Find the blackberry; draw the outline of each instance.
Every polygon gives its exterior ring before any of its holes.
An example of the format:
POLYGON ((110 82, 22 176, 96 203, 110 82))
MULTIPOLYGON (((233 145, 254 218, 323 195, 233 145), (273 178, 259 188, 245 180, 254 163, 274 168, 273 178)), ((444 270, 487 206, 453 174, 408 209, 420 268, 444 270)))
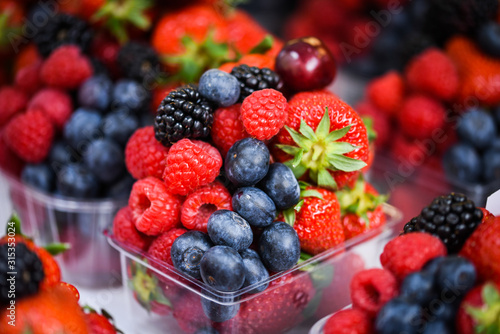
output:
POLYGON ((233 68, 230 74, 237 78, 240 83, 240 93, 239 102, 242 102, 244 99, 255 91, 270 88, 278 90, 282 89, 283 83, 278 74, 268 68, 251 67, 245 64, 243 64, 233 68))
POLYGON ((483 217, 482 211, 475 206, 474 202, 468 199, 465 195, 457 193, 452 193, 446 196, 442 196, 435 198, 431 204, 423 209, 419 215, 413 218, 405 225, 403 234, 414 232, 426 232, 434 235, 440 238, 447 247, 449 254, 458 253, 467 239, 481 222, 483 217))
POLYGON ((146 79, 153 80, 158 76, 160 67, 160 61, 158 55, 152 48, 145 44, 136 42, 127 42, 120 50, 117 57, 117 62, 123 73, 126 77, 134 79, 138 81, 142 81, 146 79))
POLYGON ((170 92, 161 103, 157 110, 154 126, 156 139, 166 146, 176 142, 184 138, 203 138, 209 136, 213 121, 214 105, 202 96, 195 85, 190 84, 185 86, 180 87, 170 92))
POLYGON ((53 50, 64 44, 73 44, 79 46, 83 52, 87 51, 91 41, 93 34, 90 28, 86 22, 74 16, 66 14, 57 14, 46 24, 40 27, 40 29, 34 38, 34 42, 36 45, 40 54, 44 57, 48 57, 53 50))
POLYGON ((13 297, 8 296, 11 292, 11 284, 15 284, 15 299, 17 300, 26 296, 32 295, 38 292, 40 284, 44 278, 43 266, 40 258, 23 243, 19 242, 12 248, 6 243, 0 246, 0 304, 4 305, 9 303, 13 297), (13 277, 13 281, 7 280, 13 277), (12 258, 14 253, 15 259, 12 258), (14 262, 8 262, 12 260, 14 262))

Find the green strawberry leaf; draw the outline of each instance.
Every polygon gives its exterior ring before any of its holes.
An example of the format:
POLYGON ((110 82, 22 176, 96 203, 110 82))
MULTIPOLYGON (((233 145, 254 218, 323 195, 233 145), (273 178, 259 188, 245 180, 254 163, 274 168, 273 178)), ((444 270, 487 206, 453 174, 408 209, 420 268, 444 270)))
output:
POLYGON ((319 186, 331 189, 335 189, 338 187, 337 186, 336 182, 330 173, 327 169, 321 169, 318 173, 317 178, 317 182, 319 186))
POLYGON ((293 227, 296 219, 296 215, 295 210, 294 208, 288 208, 290 209, 283 210, 283 214, 285 222, 291 226, 293 227))
POLYGON ((291 155, 295 155, 299 153, 301 151, 303 151, 304 150, 299 147, 287 145, 277 144, 278 149, 279 148, 286 153, 291 155))
POLYGON ((47 251, 53 256, 55 256, 64 252, 70 249, 71 249, 71 244, 67 243, 52 243, 42 247, 47 251))
POLYGON ((496 288, 493 284, 486 284, 483 289, 482 292, 482 297, 487 306, 491 307, 498 303, 500 303, 500 295, 496 288))
MULTIPOLYGON (((308 150, 312 147, 313 142, 305 136, 298 132, 292 129, 287 126, 285 126, 286 130, 287 130, 294 141, 294 142, 298 144, 298 146, 308 150)), ((302 119, 301 121, 301 126, 308 126, 302 119)))
POLYGON ((291 160, 289 160, 283 163, 291 169, 295 177, 296 178, 298 179, 304 175, 307 170, 307 167, 301 164, 297 166, 293 166, 292 162, 294 162, 291 160))
POLYGON ((297 152, 293 160, 292 161, 292 165, 295 169, 300 164, 303 157, 304 151, 304 149, 300 149, 299 152, 297 152))
POLYGON ((359 170, 366 166, 367 164, 363 161, 351 158, 345 156, 340 154, 336 154, 328 158, 328 162, 334 167, 338 170, 344 171, 347 172, 351 172, 359 170))
POLYGON ((304 201, 302 198, 293 208, 295 212, 300 212, 304 203, 304 201))
POLYGON ((367 130, 368 139, 370 143, 374 142, 375 141, 377 137, 377 133, 374 128, 374 121, 372 117, 367 116, 363 116, 362 119, 365 126, 367 130))
POLYGON ((300 126, 299 130, 302 135, 312 141, 317 141, 318 139, 313 129, 303 120, 301 120, 300 126))
POLYGON ((264 54, 271 49, 274 43, 274 39, 271 35, 267 34, 263 39, 263 40, 250 50, 249 54, 264 54))
POLYGON ((318 191, 314 189, 308 189, 310 190, 305 190, 300 193, 300 197, 302 198, 313 197, 318 198, 323 200, 323 195, 318 191))
POLYGON ((348 133, 351 127, 351 125, 349 125, 345 127, 331 132, 327 135, 325 141, 328 142, 332 142, 342 138, 348 133))
POLYGON ((325 108, 325 111, 323 116, 316 130, 316 134, 318 138, 327 138, 330 132, 330 120, 329 115, 328 108, 325 108))
POLYGON ((346 142, 335 142, 335 141, 327 144, 327 151, 330 152, 326 154, 327 158, 336 155, 341 154, 341 155, 352 152, 353 151, 359 148, 359 147, 346 142))

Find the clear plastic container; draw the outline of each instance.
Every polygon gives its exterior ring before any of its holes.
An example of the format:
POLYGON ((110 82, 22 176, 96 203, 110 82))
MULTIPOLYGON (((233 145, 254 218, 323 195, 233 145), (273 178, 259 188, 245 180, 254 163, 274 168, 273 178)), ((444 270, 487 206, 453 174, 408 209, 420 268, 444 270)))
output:
POLYGON ((2 171, 2 176, 6 181, 13 209, 19 214, 22 224, 23 233, 33 238, 37 244, 42 245, 55 242, 66 242, 71 244, 71 249, 58 256, 58 263, 60 264, 63 277, 66 282, 89 288, 102 288, 114 286, 121 284, 119 257, 118 252, 109 246, 103 233, 104 229, 111 225, 115 214, 122 206, 127 204, 127 200, 78 200, 59 197, 41 192, 22 183, 17 179, 2 171))
POLYGON ((105 232, 111 245, 119 251, 122 268, 123 286, 131 316, 138 332, 145 333, 192 333, 201 328, 212 327, 217 329, 219 333, 278 333, 288 331, 292 333, 305 333, 317 320, 350 304, 349 284, 353 275, 361 270, 379 265, 379 256, 387 242, 400 232, 401 212, 390 205, 385 205, 387 224, 350 240, 344 244, 315 256, 297 265, 289 271, 272 275, 268 280, 269 287, 260 293, 248 294, 255 286, 250 286, 235 292, 217 292, 201 282, 185 275, 170 265, 156 261, 138 249, 121 243, 115 239, 110 230, 105 232), (202 299, 205 304, 210 303, 216 308, 226 308, 237 312, 233 318, 224 322, 212 322, 206 316, 203 310, 202 299))

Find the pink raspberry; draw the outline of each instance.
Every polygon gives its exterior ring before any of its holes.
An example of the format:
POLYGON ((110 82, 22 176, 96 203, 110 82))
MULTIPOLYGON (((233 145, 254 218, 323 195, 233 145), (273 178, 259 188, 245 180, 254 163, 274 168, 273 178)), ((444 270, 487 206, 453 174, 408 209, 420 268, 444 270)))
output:
POLYGON ((121 242, 127 245, 135 247, 141 250, 147 250, 152 241, 152 238, 138 231, 135 226, 133 220, 131 208, 127 206, 120 209, 115 216, 113 222, 113 233, 116 239, 121 242))
POLYGON ((240 112, 241 104, 236 104, 225 108, 218 108, 214 115, 214 119, 211 131, 211 136, 214 144, 220 151, 224 158, 231 146, 237 141, 251 136, 246 131, 240 118, 240 112))
POLYGON ((342 310, 332 315, 327 321, 323 329, 324 334, 369 334, 373 333, 372 323, 370 318, 363 312, 357 309, 345 309, 347 310, 342 310))
POLYGON ((28 107, 30 109, 38 109, 44 112, 53 122, 58 129, 62 129, 65 124, 71 116, 73 108, 71 98, 68 94, 61 90, 51 88, 47 88, 39 91, 30 101, 28 107))
POLYGON ((41 61, 37 61, 33 63, 22 68, 16 73, 15 80, 15 85, 24 92, 30 96, 36 93, 43 85, 42 80, 41 82, 40 74, 42 63, 41 61))
POLYGON ((171 257, 171 248, 173 243, 177 237, 188 231, 183 228, 174 228, 158 236, 152 243, 148 250, 148 254, 152 257, 156 259, 161 261, 166 262, 172 266, 173 264, 171 257))
POLYGON ((17 113, 23 111, 26 107, 28 102, 28 98, 24 92, 14 87, 6 86, 0 87, 0 127, 7 123, 10 118, 17 113))

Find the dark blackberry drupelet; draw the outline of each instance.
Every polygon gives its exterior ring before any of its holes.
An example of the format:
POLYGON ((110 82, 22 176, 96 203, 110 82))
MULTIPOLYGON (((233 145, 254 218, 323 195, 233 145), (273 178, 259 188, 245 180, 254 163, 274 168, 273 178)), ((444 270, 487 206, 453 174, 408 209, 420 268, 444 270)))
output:
POLYGON ((170 92, 161 103, 157 110, 154 126, 156 139, 166 146, 170 145, 184 138, 202 138, 207 137, 210 133, 213 121, 214 105, 206 99, 200 95, 195 85, 187 85, 178 88, 170 92))
POLYGON ((5 305, 9 303, 12 298, 8 296, 11 290, 15 290, 15 299, 18 300, 24 297, 38 293, 40 284, 44 278, 43 266, 39 257, 22 242, 17 242, 15 246, 15 250, 11 249, 7 243, 0 246, 0 304, 5 305), (12 258, 15 253, 15 261, 9 262, 12 258), (15 289, 11 289, 11 284, 15 284, 15 289), (14 276, 14 281, 7 280, 14 276), (16 273, 12 275, 8 273, 16 273))
POLYGON ((237 78, 240 83, 240 95, 239 102, 242 102, 244 99, 255 91, 269 88, 279 90, 282 88, 283 84, 278 74, 268 68, 251 67, 245 64, 243 64, 233 68, 230 74, 237 78))
POLYGON ((57 14, 45 25, 41 26, 34 39, 34 41, 40 53, 43 57, 48 57, 53 50, 64 44, 73 44, 79 46, 83 52, 87 51, 91 41, 93 34, 88 24, 84 21, 74 16, 66 14, 57 14))
POLYGON ((474 202, 468 199, 465 195, 457 193, 452 193, 446 196, 441 196, 434 199, 432 203, 421 211, 420 215, 411 219, 404 227, 404 234, 415 232, 426 232, 434 235, 440 238, 447 247, 449 254, 458 253, 467 239, 481 222, 483 217, 482 211, 475 206, 474 202))
POLYGON ((146 44, 135 42, 129 42, 120 49, 117 57, 117 61, 123 73, 126 77, 134 79, 138 81, 149 80, 154 80, 158 75, 160 71, 160 61, 156 52, 146 44))

